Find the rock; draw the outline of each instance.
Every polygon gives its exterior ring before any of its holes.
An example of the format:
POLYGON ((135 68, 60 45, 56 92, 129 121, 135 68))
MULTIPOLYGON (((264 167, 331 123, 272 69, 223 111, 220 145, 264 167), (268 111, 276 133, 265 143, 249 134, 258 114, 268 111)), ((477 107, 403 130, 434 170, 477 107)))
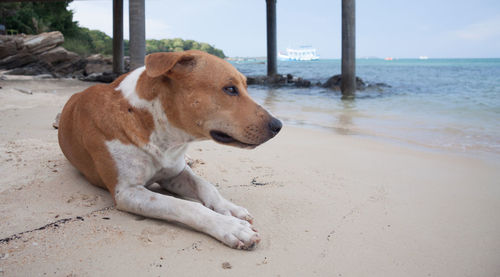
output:
POLYGON ((57 31, 53 31, 55 32, 42 33, 38 35, 28 36, 23 41, 24 47, 31 53, 35 54, 39 54, 60 45, 64 42, 64 38, 61 32, 57 31))
MULTIPOLYGON (((5 69, 9 70, 4 74, 13 75, 32 75, 49 74, 54 77, 74 76, 74 72, 78 72, 84 68, 87 62, 75 53, 68 51, 60 45, 64 42, 64 37, 59 31, 44 33, 35 35, 0 36, 0 69, 5 69)), ((79 73, 83 76, 83 70, 79 73)))
POLYGON ((54 66, 61 63, 62 62, 67 62, 72 63, 76 62, 80 59, 79 55, 73 52, 68 51, 64 48, 59 46, 48 51, 42 53, 38 56, 40 60, 45 62, 53 66, 54 66))
MULTIPOLYGON (((380 82, 376 83, 365 83, 361 78, 357 77, 356 78, 356 90, 360 90, 360 91, 368 89, 375 89, 379 91, 383 91, 383 88, 390 88, 391 86, 385 83, 380 82)), ((341 83, 341 79, 342 79, 341 75, 335 75, 333 76, 327 80, 327 82, 322 85, 322 87, 327 88, 334 90, 340 90, 341 83)))
POLYGON ((17 53, 19 49, 20 45, 22 45, 22 38, 17 36, 10 36, 0 35, 0 59, 2 59, 8 56, 11 56, 17 53))
POLYGON ((11 69, 23 66, 38 61, 37 56, 54 48, 60 45, 64 42, 64 37, 60 32, 56 31, 54 32, 44 33, 37 35, 24 35, 24 34, 16 36, 0 36, 0 69, 11 69))
POLYGON ((89 61, 85 67, 84 72, 85 75, 90 75, 96 73, 101 73, 105 72, 107 73, 111 73, 113 69, 112 66, 112 64, 94 63, 89 63, 89 61))
POLYGON ((31 63, 36 62, 36 56, 35 56, 28 52, 24 51, 19 51, 21 52, 16 52, 14 55, 8 56, 0 60, 0 69, 12 69, 24 66, 31 63))
POLYGON ((309 80, 301 79, 303 78, 298 78, 298 79, 295 84, 298 87, 309 87, 311 86, 311 82, 309 80))
POLYGON ((99 63, 112 64, 112 58, 110 57, 105 57, 104 55, 100 54, 95 54, 88 57, 87 58, 88 63, 99 63))
POLYGON ((87 76, 83 76, 79 78, 80 80, 84 81, 99 82, 110 83, 114 81, 118 76, 118 75, 114 73, 110 73, 105 72, 101 73, 93 73, 87 76))
MULTIPOLYGON (((313 86, 328 88, 334 90, 340 90, 341 80, 342 79, 341 75, 335 75, 328 79, 326 83, 322 84, 320 81, 313 83, 308 80, 304 79, 300 77, 293 76, 292 74, 288 74, 284 75, 277 75, 269 77, 267 76, 247 76, 247 85, 259 85, 275 87, 292 86, 303 88, 307 88, 313 86)), ((360 77, 356 77, 356 82, 357 90, 374 89, 381 91, 385 88, 390 86, 384 83, 378 83, 368 84, 364 82, 360 77)))
MULTIPOLYGON (((324 88, 328 88, 334 90, 340 90, 342 77, 339 73, 339 75, 335 75, 328 79, 327 82, 322 85, 324 88)), ((366 88, 366 84, 365 83, 361 78, 357 77, 356 78, 356 89, 359 90, 363 90, 366 88)))
POLYGON ((25 75, 29 76, 42 75, 50 74, 52 77, 53 75, 50 70, 48 65, 41 62, 36 62, 30 64, 23 67, 21 67, 15 68, 5 72, 4 74, 9 75, 25 75))
POLYGON ((299 77, 295 77, 291 74, 283 75, 278 74, 273 76, 251 76, 247 77, 247 85, 262 85, 276 87, 286 86, 307 87, 311 87, 311 81, 299 77))

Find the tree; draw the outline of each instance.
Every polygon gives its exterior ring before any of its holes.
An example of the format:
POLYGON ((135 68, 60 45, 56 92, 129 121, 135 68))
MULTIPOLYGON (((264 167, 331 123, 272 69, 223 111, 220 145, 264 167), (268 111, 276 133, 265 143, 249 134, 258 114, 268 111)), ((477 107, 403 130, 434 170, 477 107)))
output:
POLYGON ((222 58, 225 58, 223 51, 212 46, 207 43, 200 43, 193 40, 184 40, 180 38, 173 38, 175 39, 149 40, 146 41, 146 53, 148 54, 156 52, 176 52, 193 49, 198 50, 204 51, 222 58))
POLYGON ((73 11, 66 9, 71 0, 68 1, 54 2, 33 2, 11 3, 0 3, 0 24, 5 25, 7 30, 14 30, 19 33, 32 34, 36 34, 49 31, 60 31, 66 36, 76 35, 78 32, 78 23, 73 21, 73 11))
MULTIPOLYGON (((63 46, 67 49, 82 55, 99 54, 112 55, 112 38, 100 31, 79 27, 77 22, 73 21, 73 12, 67 9, 71 0, 68 0, 60 2, 32 2, 0 3, 0 24, 5 25, 7 30, 11 30, 15 33, 38 34, 42 32, 55 31, 59 31, 64 35, 65 39, 63 46)), ((203 51, 224 58, 225 56, 222 50, 216 48, 206 43, 200 43, 193 40, 184 40, 180 38, 173 39, 151 40, 146 41, 146 53, 161 52, 174 52, 195 49, 203 51)), ((129 40, 124 40, 124 52, 127 56, 129 52, 129 40)))

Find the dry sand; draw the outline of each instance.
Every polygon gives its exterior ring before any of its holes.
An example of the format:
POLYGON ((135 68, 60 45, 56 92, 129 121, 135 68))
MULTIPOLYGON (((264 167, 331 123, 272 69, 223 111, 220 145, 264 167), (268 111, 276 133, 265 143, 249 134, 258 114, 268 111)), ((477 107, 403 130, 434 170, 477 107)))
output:
POLYGON ((276 138, 255 150, 249 151, 221 146, 209 141, 191 145, 189 153, 197 161, 193 167, 196 172, 216 185, 224 196, 245 207, 253 214, 262 238, 261 244, 253 252, 232 250, 210 237, 175 224, 144 218, 115 210, 108 192, 90 185, 66 160, 57 145, 57 131, 52 128, 52 122, 70 95, 92 84, 71 80, 27 80, 0 81, 0 159, 0 240, 0 276, 500 276, 500 157, 481 158, 412 148, 371 139, 286 126, 276 138), (34 92, 26 95, 15 88, 34 92))

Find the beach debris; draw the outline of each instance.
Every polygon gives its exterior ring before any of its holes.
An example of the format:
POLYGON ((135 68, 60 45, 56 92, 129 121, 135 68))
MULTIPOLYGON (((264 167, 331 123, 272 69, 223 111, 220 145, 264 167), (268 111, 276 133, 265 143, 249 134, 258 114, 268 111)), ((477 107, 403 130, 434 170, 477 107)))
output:
POLYGON ((251 182, 252 185, 261 186, 267 185, 269 183, 259 182, 257 181, 257 177, 254 177, 251 182))
POLYGON ((4 238, 0 239, 0 244, 4 243, 8 243, 10 241, 20 239, 26 234, 47 229, 48 228, 57 228, 62 224, 69 222, 75 221, 77 219, 73 218, 64 218, 51 223, 45 225, 41 227, 31 230, 25 231, 12 235, 9 237, 4 238))
POLYGON ((59 125, 59 121, 60 119, 61 113, 58 113, 56 116, 55 120, 52 125, 54 129, 58 129, 59 125))
POLYGON ((181 253, 181 251, 187 251, 192 250, 201 251, 203 250, 202 245, 202 241, 200 240, 193 242, 190 246, 180 249, 177 250, 177 253, 181 253))
POLYGON ((223 262, 222 264, 222 268, 225 269, 231 269, 232 267, 232 265, 228 262, 223 262))
POLYGON ((34 93, 30 90, 27 90, 19 88, 13 88, 16 90, 22 93, 31 95, 34 93))
POLYGON ((193 165, 195 162, 195 161, 192 157, 187 154, 185 154, 185 159, 186 163, 189 167, 193 167, 193 165))
POLYGON ((329 241, 332 239, 335 232, 335 230, 333 230, 328 234, 327 239, 329 241))
POLYGON ((192 168, 194 168, 198 165, 203 165, 206 163, 202 160, 198 159, 194 159, 187 155, 186 155, 185 159, 188 166, 192 168))
POLYGON ((202 241, 197 241, 195 242, 191 245, 191 249, 199 251, 202 251, 201 245, 202 243, 202 241))
POLYGON ((259 263, 255 264, 259 266, 262 265, 268 264, 268 260, 267 257, 264 257, 263 261, 259 263))

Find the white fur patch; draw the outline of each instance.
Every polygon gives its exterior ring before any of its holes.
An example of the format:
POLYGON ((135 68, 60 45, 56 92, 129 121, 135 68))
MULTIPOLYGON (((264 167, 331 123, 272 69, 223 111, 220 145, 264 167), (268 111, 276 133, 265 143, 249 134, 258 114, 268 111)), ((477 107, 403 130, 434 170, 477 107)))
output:
POLYGON ((120 91, 125 98, 128 99, 131 105, 138 108, 145 108, 149 103, 149 102, 139 97, 136 91, 137 82, 142 73, 146 70, 144 66, 136 69, 129 74, 119 85, 115 90, 120 91))
POLYGON ((106 141, 106 145, 115 162, 118 173, 118 183, 116 187, 134 185, 146 185, 146 182, 152 178, 158 169, 158 167, 154 165, 153 157, 136 146, 129 144, 124 144, 117 139, 109 141, 106 141))

